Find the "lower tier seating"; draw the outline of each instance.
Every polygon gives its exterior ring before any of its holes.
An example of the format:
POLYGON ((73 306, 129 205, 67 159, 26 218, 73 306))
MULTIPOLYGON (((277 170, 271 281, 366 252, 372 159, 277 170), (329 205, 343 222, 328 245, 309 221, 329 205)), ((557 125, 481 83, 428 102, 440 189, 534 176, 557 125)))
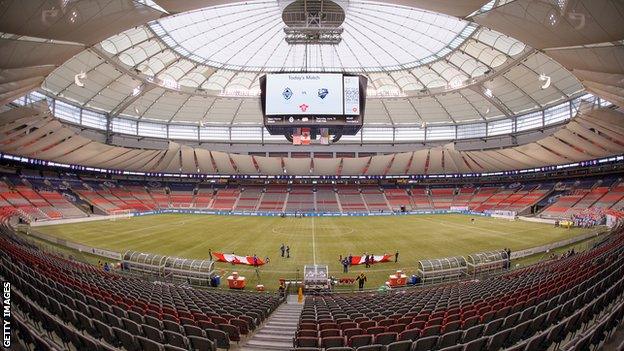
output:
POLYGON ((126 351, 159 350, 212 350, 216 347, 229 348, 230 342, 236 342, 252 331, 274 311, 281 301, 277 295, 266 293, 239 293, 188 288, 161 283, 154 283, 113 273, 104 272, 93 266, 75 262, 40 250, 22 242, 16 236, 2 236, 0 240, 0 276, 12 283, 15 299, 22 317, 31 321, 31 328, 27 328, 23 319, 22 332, 26 339, 34 340, 37 329, 42 331, 43 338, 55 334, 66 346, 71 343, 76 350, 109 350, 123 347, 126 351))
POLYGON ((624 236, 620 234, 599 246, 586 252, 563 259, 550 261, 486 280, 452 284, 438 287, 404 291, 392 294, 341 294, 306 298, 294 344, 298 348, 327 349, 334 347, 344 347, 361 350, 433 350, 497 350, 503 348, 518 350, 546 350, 550 344, 558 344, 570 333, 579 329, 624 292, 624 236))

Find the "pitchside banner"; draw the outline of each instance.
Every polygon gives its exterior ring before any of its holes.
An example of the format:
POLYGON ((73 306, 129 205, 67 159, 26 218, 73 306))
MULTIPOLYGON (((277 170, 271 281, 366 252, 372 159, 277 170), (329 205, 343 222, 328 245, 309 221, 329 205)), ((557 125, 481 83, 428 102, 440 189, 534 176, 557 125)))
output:
POLYGON ((275 216, 298 217, 302 216, 307 217, 342 217, 365 216, 392 216, 415 215, 444 214, 462 214, 474 216, 489 217, 491 216, 485 213, 469 211, 439 210, 430 210, 402 212, 355 213, 335 213, 295 212, 253 212, 231 211, 198 210, 182 209, 165 209, 159 210, 133 213, 132 216, 139 216, 161 214, 171 213, 180 214, 198 214, 221 215, 254 216, 260 216, 277 217, 275 216))
POLYGON ((260 266, 265 264, 265 260, 256 257, 254 264, 254 256, 240 256, 232 254, 227 254, 219 252, 212 252, 212 256, 216 262, 225 262, 234 264, 251 265, 251 266, 256 265, 260 266))

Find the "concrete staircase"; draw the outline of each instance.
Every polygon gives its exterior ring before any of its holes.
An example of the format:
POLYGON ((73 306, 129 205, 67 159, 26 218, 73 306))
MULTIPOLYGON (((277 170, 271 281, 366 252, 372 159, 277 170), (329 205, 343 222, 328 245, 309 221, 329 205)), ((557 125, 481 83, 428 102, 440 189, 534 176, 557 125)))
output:
POLYGON ((240 349, 241 351, 262 350, 270 350, 279 351, 288 350, 293 347, 293 338, 295 335, 301 312, 303 308, 303 304, 297 303, 297 295, 289 295, 287 303, 283 304, 274 311, 265 323, 260 328, 240 349))

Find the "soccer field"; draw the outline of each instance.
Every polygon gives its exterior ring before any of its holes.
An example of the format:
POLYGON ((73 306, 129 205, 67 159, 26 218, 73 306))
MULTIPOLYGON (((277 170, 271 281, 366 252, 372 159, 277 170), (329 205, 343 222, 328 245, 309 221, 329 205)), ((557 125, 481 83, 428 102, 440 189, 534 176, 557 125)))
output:
POLYGON ((37 231, 79 243, 120 252, 131 250, 188 258, 207 259, 209 250, 242 255, 257 255, 262 258, 270 257, 270 263, 261 267, 257 278, 253 268, 217 262, 216 267, 222 276, 235 270, 248 278, 249 285, 263 284, 272 290, 276 288, 279 278, 295 279, 305 264, 328 264, 331 274, 338 277, 355 275, 362 271, 367 272, 369 288, 381 285, 392 272, 402 268, 408 275, 416 273, 417 262, 422 259, 463 255, 508 247, 513 251, 533 247, 583 234, 587 230, 556 228, 551 225, 519 221, 510 221, 485 217, 475 217, 475 223, 471 223, 469 215, 426 215, 363 217, 315 217, 297 218, 196 215, 153 215, 113 221, 101 221, 39 227, 37 231), (393 254, 397 249, 400 253, 398 263, 381 263, 367 269, 363 265, 353 267, 348 274, 343 274, 339 259, 340 255, 360 255, 364 253, 379 255, 386 253, 393 254), (279 248, 282 243, 290 246, 291 259, 281 258, 279 248))

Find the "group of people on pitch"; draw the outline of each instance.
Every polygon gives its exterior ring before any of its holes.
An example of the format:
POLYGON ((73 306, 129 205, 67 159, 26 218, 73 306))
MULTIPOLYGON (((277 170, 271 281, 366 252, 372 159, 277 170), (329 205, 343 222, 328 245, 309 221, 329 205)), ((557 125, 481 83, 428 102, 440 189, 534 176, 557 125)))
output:
POLYGON ((290 258, 290 249, 289 245, 285 245, 283 242, 280 247, 281 254, 281 258, 282 257, 290 258))

